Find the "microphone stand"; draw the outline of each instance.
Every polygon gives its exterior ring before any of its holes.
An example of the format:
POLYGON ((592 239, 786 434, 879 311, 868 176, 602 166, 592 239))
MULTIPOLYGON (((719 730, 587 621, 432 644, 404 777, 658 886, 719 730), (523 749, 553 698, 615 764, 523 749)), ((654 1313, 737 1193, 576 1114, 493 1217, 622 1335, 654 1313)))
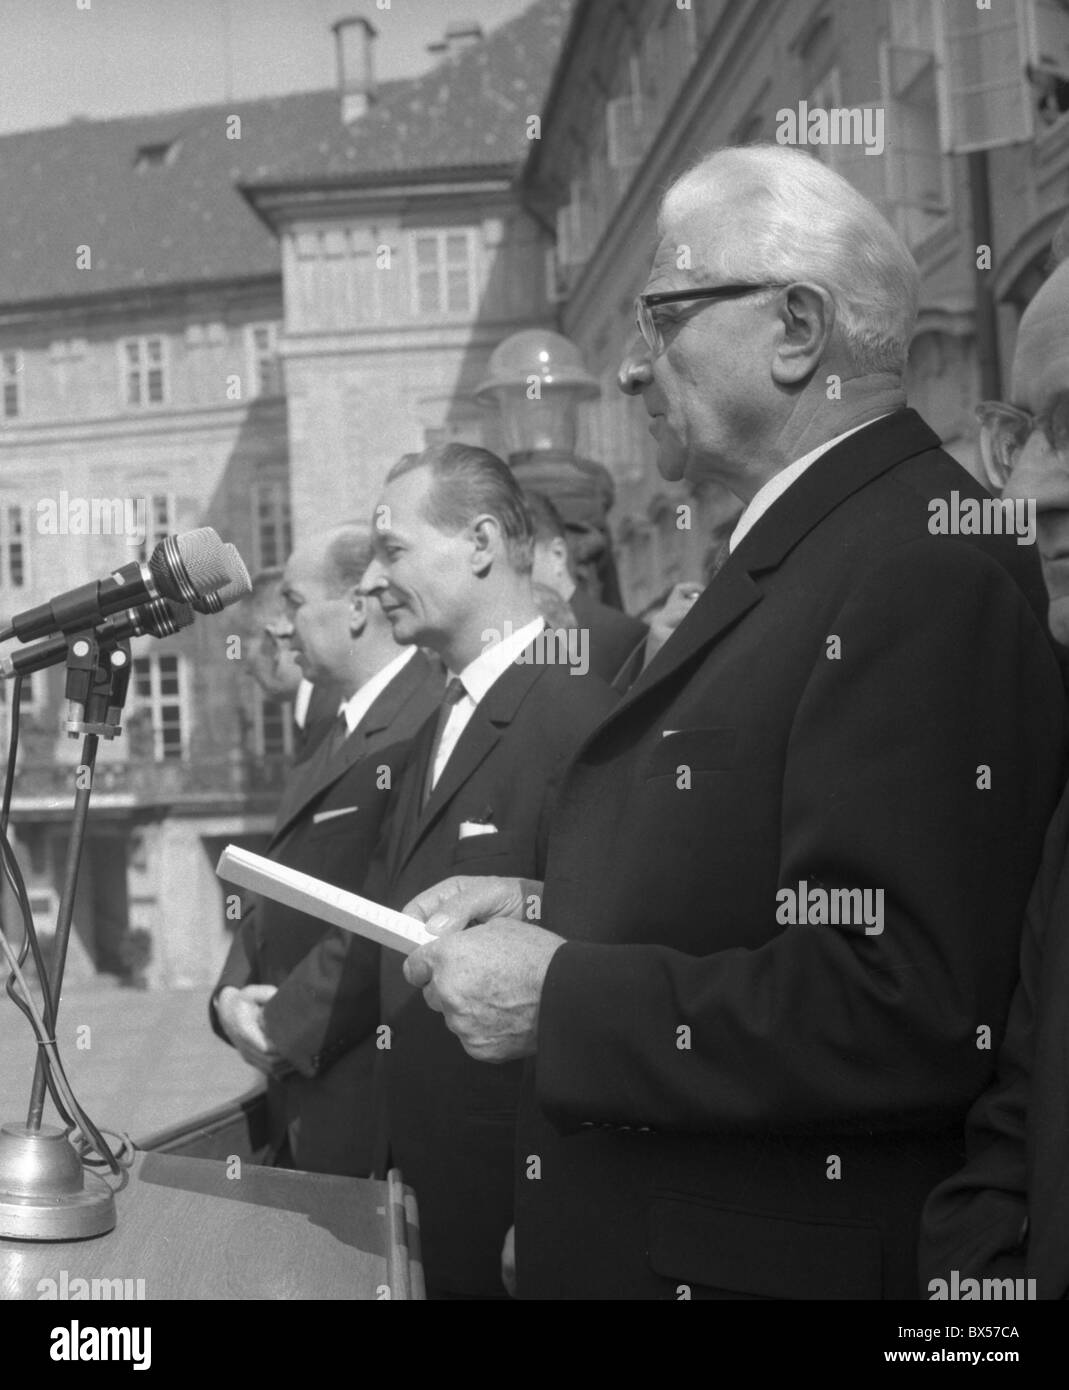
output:
MULTIPOLYGON (((86 1171, 64 1128, 42 1123, 47 1078, 45 1058, 38 1053, 26 1123, 0 1126, 0 1238, 67 1241, 105 1234, 117 1224, 112 1187, 99 1175, 86 1171)), ((121 733, 120 719, 131 675, 131 652, 129 640, 102 640, 93 628, 66 634, 67 659, 68 736, 84 735, 50 974, 41 984, 51 1002, 53 1020, 58 1012, 99 739, 113 739, 121 733)))

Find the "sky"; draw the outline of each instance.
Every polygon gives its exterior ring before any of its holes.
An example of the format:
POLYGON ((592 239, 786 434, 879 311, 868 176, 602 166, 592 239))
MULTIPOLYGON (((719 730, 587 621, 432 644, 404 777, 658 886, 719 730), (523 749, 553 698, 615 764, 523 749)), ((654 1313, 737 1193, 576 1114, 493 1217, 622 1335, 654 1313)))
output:
POLYGON ((418 74, 437 60, 425 50, 453 21, 476 20, 487 33, 526 8, 531 0, 0 0, 0 132, 62 124, 74 116, 97 118, 165 110, 213 102, 251 98, 333 86, 336 80, 335 46, 329 24, 344 15, 364 14, 376 28, 375 71, 380 81, 418 74))

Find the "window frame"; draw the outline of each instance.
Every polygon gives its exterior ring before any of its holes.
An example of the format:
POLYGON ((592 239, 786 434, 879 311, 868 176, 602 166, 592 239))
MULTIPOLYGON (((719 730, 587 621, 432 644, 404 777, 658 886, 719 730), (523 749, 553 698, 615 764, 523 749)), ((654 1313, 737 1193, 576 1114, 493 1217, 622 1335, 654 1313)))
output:
POLYGON ((124 411, 135 412, 158 410, 170 405, 170 359, 168 336, 159 332, 141 335, 130 335, 117 340, 117 352, 119 368, 119 394, 121 407, 124 411), (161 398, 157 401, 147 400, 148 374, 157 369, 148 363, 148 343, 158 341, 160 345, 160 358, 158 366, 161 384, 161 398), (138 364, 137 368, 141 400, 135 403, 129 399, 129 384, 134 370, 129 363, 127 350, 129 344, 136 344, 138 349, 138 364))
POLYGON ((181 653, 150 651, 132 658, 130 702, 131 712, 149 709, 153 739, 153 763, 184 762, 188 757, 190 733, 188 683, 185 657, 181 653), (164 736, 166 731, 162 715, 165 706, 179 710, 177 724, 179 735, 177 756, 168 756, 164 736), (173 663, 178 687, 177 695, 163 695, 163 662, 173 663), (150 689, 147 695, 138 690, 139 666, 142 662, 147 664, 150 689))
POLYGON ((288 478, 284 476, 257 479, 253 484, 251 501, 253 542, 256 571, 273 568, 283 565, 291 552, 293 543, 292 504, 288 478), (264 545, 264 532, 260 501, 266 492, 276 489, 280 495, 280 504, 277 508, 277 518, 273 523, 278 533, 276 539, 277 553, 273 558, 269 557, 264 545))
POLYGON ((475 317, 478 301, 478 284, 476 254, 476 228, 469 225, 411 229, 409 233, 409 257, 411 265, 410 291, 412 317, 419 319, 465 321, 475 317), (466 245, 465 269, 467 282, 467 306, 462 309, 450 308, 449 274, 460 266, 450 263, 447 256, 448 238, 462 236, 466 245), (432 240, 437 244, 434 270, 436 277, 436 305, 434 309, 424 309, 421 304, 420 291, 420 276, 427 272, 428 267, 421 267, 419 260, 419 244, 421 240, 432 240))
POLYGON ((291 758, 295 752, 294 709, 293 701, 284 701, 268 700, 264 692, 257 686, 255 690, 254 707, 254 744, 255 754, 258 758, 279 757, 291 758), (266 736, 266 717, 269 710, 278 710, 281 722, 282 740, 282 750, 268 750, 266 736))
POLYGON ((245 340, 247 373, 251 388, 247 396, 249 400, 262 398, 271 399, 284 395, 281 360, 278 353, 279 322, 274 320, 261 320, 245 324, 245 340), (260 331, 267 331, 270 341, 270 350, 275 380, 274 390, 264 390, 261 357, 256 348, 256 334, 260 331))
POLYGON ((23 503, 8 497, 0 497, 0 593, 22 591, 30 586, 30 557, 29 537, 30 533, 28 507, 23 503), (12 570, 12 548, 15 544, 19 547, 21 570, 21 577, 18 582, 14 581, 12 570), (10 516, 13 511, 18 513, 20 522, 17 535, 13 538, 10 532, 10 516))
POLYGON ((25 399, 24 382, 25 360, 23 350, 18 348, 0 349, 0 418, 7 420, 17 420, 23 418, 25 411, 25 399), (14 392, 17 408, 10 412, 7 407, 9 389, 14 392), (9 357, 15 361, 15 366, 9 374, 6 361, 9 357))

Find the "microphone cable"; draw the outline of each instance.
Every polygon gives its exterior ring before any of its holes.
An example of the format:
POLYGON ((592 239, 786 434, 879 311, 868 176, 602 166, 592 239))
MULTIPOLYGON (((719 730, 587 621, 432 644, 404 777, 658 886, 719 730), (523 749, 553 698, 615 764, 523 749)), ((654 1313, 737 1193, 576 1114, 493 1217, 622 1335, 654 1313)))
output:
POLYGON ((0 924, 0 947, 10 967, 5 991, 29 1022, 37 1041, 49 1095, 83 1165, 90 1168, 105 1167, 121 1179, 115 1191, 125 1186, 135 1149, 128 1135, 99 1129, 77 1099, 62 1062, 55 1036, 55 1015, 51 1001, 47 975, 21 869, 7 833, 18 743, 19 711, 22 677, 17 675, 13 685, 11 719, 3 800, 0 810, 0 867, 16 898, 22 919, 23 937, 18 954, 12 948, 0 924), (31 953, 42 991, 43 1011, 38 1009, 21 967, 31 953), (118 1154, 114 1153, 103 1136, 105 1132, 118 1142, 118 1154))

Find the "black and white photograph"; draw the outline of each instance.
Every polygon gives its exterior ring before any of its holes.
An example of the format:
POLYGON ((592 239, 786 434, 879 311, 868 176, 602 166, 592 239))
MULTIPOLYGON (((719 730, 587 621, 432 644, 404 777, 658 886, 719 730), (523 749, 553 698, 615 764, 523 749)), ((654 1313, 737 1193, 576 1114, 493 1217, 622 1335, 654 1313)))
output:
POLYGON ((310 1330, 339 1302, 732 1302, 697 1325, 724 1349, 797 1371, 798 1329, 820 1347, 820 1367, 861 1371, 898 1362, 1039 1365, 1049 1308, 1069 1291, 1069 0, 0 0, 0 1299, 41 1306, 24 1332, 28 1366, 279 1373, 269 1331, 196 1345, 230 1302, 285 1301, 310 1330))

